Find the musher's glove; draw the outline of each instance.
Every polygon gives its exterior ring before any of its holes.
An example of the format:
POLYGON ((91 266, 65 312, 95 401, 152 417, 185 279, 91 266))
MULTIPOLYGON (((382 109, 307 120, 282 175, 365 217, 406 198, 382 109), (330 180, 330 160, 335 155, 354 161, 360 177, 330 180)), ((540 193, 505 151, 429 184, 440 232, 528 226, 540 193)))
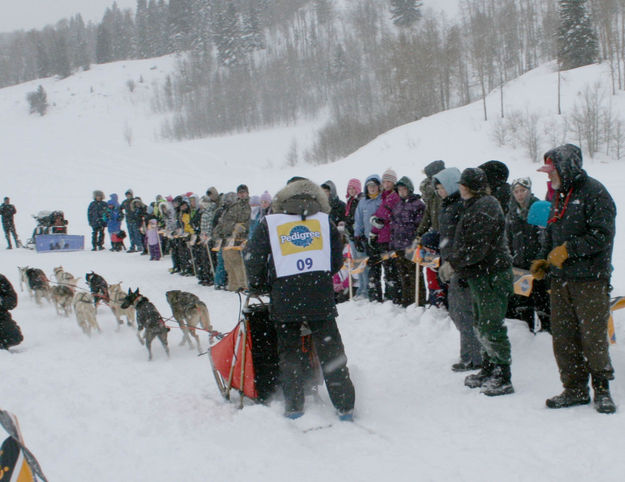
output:
POLYGON ((546 260, 540 259, 532 261, 530 269, 530 273, 532 274, 534 278, 538 280, 542 280, 546 275, 549 269, 550 263, 546 260))
POLYGON ((548 263, 558 268, 562 268, 563 264, 569 257, 566 245, 566 243, 561 244, 563 245, 558 246, 551 251, 548 255, 547 260, 548 263))

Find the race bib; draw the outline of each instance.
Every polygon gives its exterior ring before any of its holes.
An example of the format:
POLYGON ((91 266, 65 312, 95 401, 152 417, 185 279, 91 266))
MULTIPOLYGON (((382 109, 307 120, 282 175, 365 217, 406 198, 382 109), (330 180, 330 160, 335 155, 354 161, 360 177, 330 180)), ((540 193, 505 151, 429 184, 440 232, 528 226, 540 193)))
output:
POLYGON ((266 217, 276 273, 278 278, 314 271, 331 271, 330 228, 328 214, 319 213, 302 220, 300 216, 279 214, 271 215, 266 217))

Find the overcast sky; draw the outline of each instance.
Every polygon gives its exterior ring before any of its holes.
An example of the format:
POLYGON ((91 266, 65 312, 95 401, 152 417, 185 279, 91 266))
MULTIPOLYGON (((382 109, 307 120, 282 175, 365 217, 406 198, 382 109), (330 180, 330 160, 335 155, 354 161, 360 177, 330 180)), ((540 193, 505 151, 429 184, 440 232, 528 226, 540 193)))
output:
MULTIPOLYGON (((0 0, 0 32, 8 32, 22 29, 27 30, 33 28, 39 29, 48 24, 54 24, 60 19, 73 16, 77 13, 81 13, 85 22, 101 20, 106 8, 113 4, 113 0, 0 0)), ((136 0, 116 0, 120 9, 130 8, 134 10, 136 6, 136 0)))

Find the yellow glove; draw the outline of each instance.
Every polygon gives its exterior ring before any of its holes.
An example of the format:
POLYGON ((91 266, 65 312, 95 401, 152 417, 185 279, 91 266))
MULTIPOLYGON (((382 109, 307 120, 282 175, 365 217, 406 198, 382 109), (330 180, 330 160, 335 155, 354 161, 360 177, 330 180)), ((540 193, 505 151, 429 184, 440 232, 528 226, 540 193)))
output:
POLYGON ((531 263, 530 272, 534 277, 534 278, 538 280, 542 280, 545 276, 549 268, 549 261, 542 259, 538 259, 540 260, 535 260, 531 263))
POLYGON ((566 243, 561 244, 563 245, 558 246, 551 251, 548 255, 547 260, 548 263, 561 269, 563 264, 569 257, 566 246, 566 243))

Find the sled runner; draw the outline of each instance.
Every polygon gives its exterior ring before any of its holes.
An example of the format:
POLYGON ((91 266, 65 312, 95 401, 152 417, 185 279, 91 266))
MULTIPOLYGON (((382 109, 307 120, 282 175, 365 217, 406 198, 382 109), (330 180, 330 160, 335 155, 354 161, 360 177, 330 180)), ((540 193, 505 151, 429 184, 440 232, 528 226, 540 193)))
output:
MULTIPOLYGON (((240 394, 240 408, 242 408, 245 398, 262 403, 267 401, 278 388, 280 375, 277 347, 277 337, 273 324, 269 318, 269 305, 258 298, 257 302, 251 303, 248 297, 241 312, 241 316, 235 328, 209 349, 209 357, 212 369, 218 388, 226 400, 230 400, 230 394, 233 389, 240 394)), ((308 366, 304 367, 310 374, 306 377, 314 387, 321 381, 319 363, 310 334, 302 336, 303 351, 306 356, 304 361, 308 366)))
POLYGON ((0 409, 0 480, 27 482, 47 481, 39 464, 34 456, 25 445, 19 426, 17 419, 12 413, 0 409))

